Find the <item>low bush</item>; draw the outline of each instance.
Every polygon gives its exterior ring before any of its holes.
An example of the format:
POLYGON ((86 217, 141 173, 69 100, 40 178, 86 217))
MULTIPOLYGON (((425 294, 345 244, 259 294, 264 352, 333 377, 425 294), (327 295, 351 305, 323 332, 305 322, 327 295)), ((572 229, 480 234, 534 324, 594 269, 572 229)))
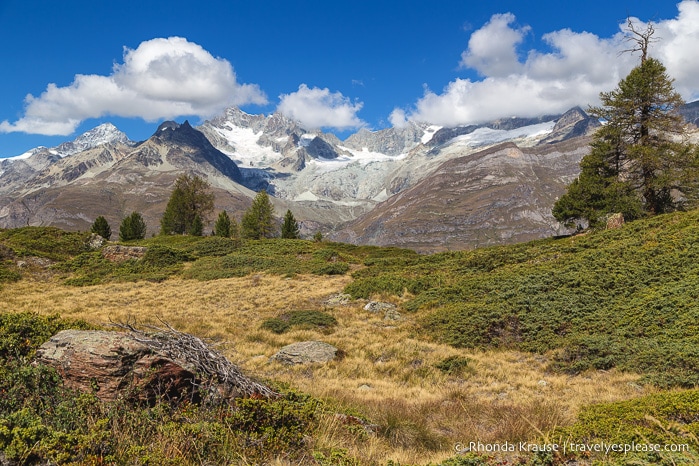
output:
POLYGON ((450 356, 435 364, 435 368, 446 374, 454 376, 462 376, 471 370, 470 365, 471 361, 469 358, 461 356, 450 356))
POLYGON ((333 262, 329 263, 321 263, 314 266, 311 270, 312 273, 316 275, 342 275, 349 271, 349 265, 345 262, 333 262))
POLYGON ((52 227, 25 227, 0 231, 0 243, 14 252, 18 256, 33 256, 47 258, 56 261, 65 260, 88 250, 87 243, 87 237, 85 233, 68 232, 52 227))
POLYGON ((600 404, 584 407, 578 415, 575 423, 570 427, 558 429, 552 436, 568 443, 585 444, 630 445, 635 444, 642 447, 652 444, 660 445, 662 451, 618 452, 611 452, 607 454, 593 454, 593 460, 606 460, 613 464, 699 464, 699 390, 690 390, 654 394, 627 401, 600 404), (672 451, 684 446, 689 449, 683 451, 672 451), (665 449, 666 444, 670 450, 665 449))
POLYGON ((21 274, 14 270, 10 265, 0 262, 0 284, 5 283, 10 283, 18 281, 21 279, 21 274))

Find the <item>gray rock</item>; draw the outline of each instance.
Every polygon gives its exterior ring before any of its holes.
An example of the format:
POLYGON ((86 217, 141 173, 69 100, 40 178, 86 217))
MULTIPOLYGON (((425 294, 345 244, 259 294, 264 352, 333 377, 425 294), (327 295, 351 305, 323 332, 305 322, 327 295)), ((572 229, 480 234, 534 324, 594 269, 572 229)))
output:
POLYGON ((400 313, 394 308, 395 309, 388 309, 385 314, 384 320, 389 321, 398 321, 402 319, 402 317, 400 313))
POLYGON ((393 304, 384 302, 372 301, 364 306, 364 310, 374 313, 393 311, 395 311, 397 307, 393 304))
POLYGON ((319 341, 307 341, 303 342, 299 342, 288 345, 280 349, 272 358, 284 364, 294 365, 296 364, 325 363, 334 359, 337 355, 338 349, 332 345, 319 341))
POLYGON ((105 244, 107 240, 101 236, 95 233, 92 233, 88 239, 87 242, 87 246, 92 250, 96 250, 101 248, 105 244))
POLYGON ((351 295, 343 293, 339 293, 331 296, 326 300, 324 302, 325 305, 330 306, 335 306, 348 305, 352 299, 351 295))

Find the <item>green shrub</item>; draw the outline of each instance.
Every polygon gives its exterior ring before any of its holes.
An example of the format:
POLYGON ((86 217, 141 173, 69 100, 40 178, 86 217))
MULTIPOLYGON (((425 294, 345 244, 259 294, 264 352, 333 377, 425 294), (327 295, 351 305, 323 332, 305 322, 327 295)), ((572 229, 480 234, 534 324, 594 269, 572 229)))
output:
POLYGON ((471 361, 469 358, 461 356, 450 356, 435 364, 435 368, 446 374, 454 376, 461 376, 471 369, 470 366, 471 361))
POLYGON ((10 248, 18 256, 34 256, 46 258, 56 261, 62 261, 88 250, 86 242, 87 238, 85 233, 68 232, 52 227, 24 227, 16 229, 5 230, 0 232, 0 243, 4 244, 6 248, 10 248))
MULTIPOLYGON (((583 408, 572 426, 559 429, 554 435, 571 443, 642 444, 679 445, 689 445, 691 451, 681 452, 645 452, 617 453, 611 452, 607 460, 616 461, 623 459, 623 464, 697 464, 699 455, 699 390, 660 393, 622 402, 598 404, 583 408)), ((601 460, 603 455, 597 455, 601 460)))
POLYGON ((383 293, 401 296, 407 291, 411 291, 415 284, 414 280, 395 274, 383 274, 376 277, 365 278, 357 279, 346 286, 344 292, 352 296, 353 300, 361 298, 367 299, 376 294, 383 294, 383 293))
POLYGON ((265 320, 261 326, 261 328, 280 334, 284 333, 294 327, 304 329, 316 329, 327 330, 337 325, 337 320, 332 316, 323 312, 314 310, 299 310, 286 313, 277 318, 265 320))
POLYGON ((164 246, 150 246, 147 250, 144 256, 140 261, 141 268, 146 269, 160 269, 173 266, 193 259, 192 256, 180 250, 171 248, 164 246))
POLYGON ((10 283, 18 281, 21 279, 21 275, 19 273, 12 269, 2 262, 0 262, 0 283, 10 283))
POLYGON ((216 257, 229 255, 237 251, 241 246, 240 240, 218 236, 213 236, 204 238, 186 247, 185 251, 198 258, 203 257, 208 257, 212 256, 216 257))
POLYGON ((38 347, 59 331, 72 328, 81 329, 95 328, 83 321, 62 319, 59 315, 43 316, 33 313, 23 312, 21 313, 0 313, 0 362, 13 358, 31 358, 38 347))
POLYGON ((342 275, 346 273, 349 269, 349 265, 345 262, 332 262, 330 263, 321 263, 317 265, 312 268, 312 273, 316 275, 342 275))

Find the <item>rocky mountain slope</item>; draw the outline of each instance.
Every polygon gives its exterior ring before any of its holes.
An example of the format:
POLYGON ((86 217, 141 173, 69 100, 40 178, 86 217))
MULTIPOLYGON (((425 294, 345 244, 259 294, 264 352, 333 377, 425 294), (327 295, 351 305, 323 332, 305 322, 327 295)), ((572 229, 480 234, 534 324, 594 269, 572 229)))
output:
POLYGON ((0 163, 0 228, 28 225, 54 225, 69 229, 87 229, 97 215, 104 215, 113 226, 135 209, 145 216, 151 234, 156 232, 175 177, 186 171, 208 178, 216 195, 216 208, 240 216, 258 189, 268 189, 280 216, 289 207, 300 221, 303 235, 320 231, 334 239, 373 244, 397 244, 421 250, 461 249, 488 244, 519 241, 555 234, 561 230, 549 212, 554 200, 577 173, 579 161, 587 149, 587 136, 597 123, 577 107, 564 114, 530 119, 510 118, 479 125, 451 128, 411 123, 404 127, 374 131, 362 130, 342 141, 332 134, 309 130, 281 115, 251 115, 234 108, 194 129, 189 123, 164 122, 148 140, 136 144, 111 125, 103 125, 55 149, 39 148, 0 163))
POLYGON ((5 227, 17 227, 27 225, 54 225, 71 230, 88 228, 96 216, 103 214, 112 225, 118 226, 122 218, 134 210, 142 213, 151 233, 155 233, 175 179, 183 172, 194 173, 208 179, 221 203, 246 205, 253 193, 239 184, 242 179, 239 169, 231 159, 213 147, 201 132, 194 130, 187 121, 180 125, 173 122, 164 122, 152 137, 138 144, 127 144, 120 141, 110 141, 71 155, 56 159, 45 165, 39 164, 34 158, 43 157, 44 152, 34 154, 25 159, 10 162, 10 171, 18 164, 36 167, 25 180, 17 176, 6 177, 7 171, 0 176, 0 222, 5 227))

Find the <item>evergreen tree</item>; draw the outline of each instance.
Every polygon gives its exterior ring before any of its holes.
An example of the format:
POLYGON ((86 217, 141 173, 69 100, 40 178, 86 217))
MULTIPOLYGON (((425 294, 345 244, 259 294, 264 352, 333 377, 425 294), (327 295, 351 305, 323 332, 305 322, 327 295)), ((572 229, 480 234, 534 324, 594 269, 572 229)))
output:
POLYGON ((98 216, 95 220, 91 227, 91 232, 96 234, 107 240, 109 240, 112 234, 110 226, 104 216, 98 216))
POLYGON ((213 210, 214 195, 210 191, 210 185, 205 180, 198 176, 184 174, 177 178, 174 189, 171 195, 161 221, 161 234, 185 234, 191 232, 195 218, 199 215, 199 220, 203 225, 204 220, 213 210))
POLYGON ((239 223, 234 216, 230 220, 230 237, 234 239, 238 239, 238 241, 241 237, 241 229, 239 223))
POLYGON ((203 227, 204 227, 203 223, 199 214, 196 214, 192 222, 192 224, 188 233, 192 236, 203 236, 203 227))
POLYGON ((639 47, 632 50, 642 52, 641 64, 635 68, 622 80, 614 91, 599 94, 603 106, 590 108, 589 113, 605 123, 594 135, 590 154, 582 159, 580 176, 568 187, 568 191, 554 204, 553 213, 555 218, 569 225, 585 220, 591 227, 599 226, 606 214, 621 212, 627 220, 671 211, 681 208, 692 199, 696 188, 697 152, 694 147, 682 139, 685 129, 679 109, 684 102, 673 86, 673 82, 662 63, 656 59, 647 57, 647 50, 653 30, 649 28, 645 33, 638 33, 631 27, 639 47))
POLYGON ((241 223, 242 237, 248 239, 254 239, 269 238, 273 237, 274 233, 273 207, 265 190, 261 190, 255 197, 251 206, 244 214, 241 223))
POLYGON ((119 237, 120 241, 126 241, 145 238, 147 228, 144 220, 141 214, 137 212, 134 212, 123 219, 120 226, 119 237))
POLYGON ((295 218, 290 210, 287 211, 284 217, 281 233, 281 237, 287 239, 299 239, 299 226, 295 218))
POLYGON ((219 215, 215 224, 214 229, 214 235, 221 237, 231 237, 231 220, 226 211, 222 211, 219 215))

